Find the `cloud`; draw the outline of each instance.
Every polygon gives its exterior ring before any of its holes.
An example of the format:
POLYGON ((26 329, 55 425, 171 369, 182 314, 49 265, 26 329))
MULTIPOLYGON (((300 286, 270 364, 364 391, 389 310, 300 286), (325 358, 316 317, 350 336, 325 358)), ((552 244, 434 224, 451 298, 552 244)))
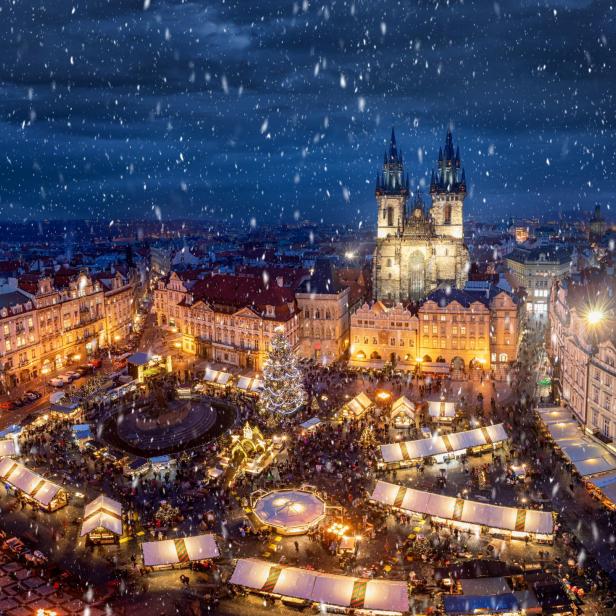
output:
POLYGON ((150 216, 154 204, 171 216, 235 213, 248 219, 252 215, 290 216, 296 208, 307 217, 372 222, 374 217, 372 182, 390 126, 395 123, 405 152, 426 151, 421 162, 409 155, 410 171, 417 185, 430 171, 447 125, 453 122, 473 191, 467 210, 478 215, 538 212, 548 203, 570 207, 611 199, 615 193, 613 133, 615 127, 614 36, 613 9, 603 2, 435 2, 426 0, 400 5, 382 0, 307 5, 274 3, 152 1, 147 11, 142 2, 91 0, 81 3, 36 1, 3 6, 0 12, 0 144, 0 204, 12 216, 150 216), (342 198, 341 184, 351 191, 348 203, 342 198), (546 157, 556 162, 546 169, 546 157))

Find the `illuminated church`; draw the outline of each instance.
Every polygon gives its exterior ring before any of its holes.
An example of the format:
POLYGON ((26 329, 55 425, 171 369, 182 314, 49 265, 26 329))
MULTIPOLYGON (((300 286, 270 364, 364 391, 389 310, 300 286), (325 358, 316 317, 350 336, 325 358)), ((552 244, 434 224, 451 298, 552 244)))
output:
POLYGON ((389 151, 384 154, 383 171, 377 174, 375 194, 378 206, 378 224, 373 266, 373 287, 375 299, 387 302, 403 302, 420 299, 441 285, 448 284, 461 289, 467 281, 468 261, 468 251, 464 243, 463 230, 463 204, 466 194, 465 172, 460 163, 459 149, 454 149, 451 131, 447 132, 445 147, 439 151, 438 168, 432 175, 430 186, 431 206, 427 211, 419 195, 408 212, 407 205, 409 194, 409 178, 404 172, 402 153, 398 151, 395 135, 392 129, 389 151))

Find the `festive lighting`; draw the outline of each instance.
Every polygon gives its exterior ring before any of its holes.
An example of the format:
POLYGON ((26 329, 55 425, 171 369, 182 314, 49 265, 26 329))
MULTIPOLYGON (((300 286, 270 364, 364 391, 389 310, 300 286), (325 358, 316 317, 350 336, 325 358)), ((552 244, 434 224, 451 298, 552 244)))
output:
POLYGON ((298 410, 305 402, 306 396, 303 386, 303 379, 290 343, 281 327, 276 329, 270 347, 270 351, 263 369, 263 389, 260 396, 260 403, 262 411, 266 414, 269 421, 274 421, 281 416, 291 414, 298 410))
POLYGON ((592 325, 596 325, 600 323, 605 319, 605 313, 602 309, 596 308, 588 311, 586 318, 588 324, 592 325))

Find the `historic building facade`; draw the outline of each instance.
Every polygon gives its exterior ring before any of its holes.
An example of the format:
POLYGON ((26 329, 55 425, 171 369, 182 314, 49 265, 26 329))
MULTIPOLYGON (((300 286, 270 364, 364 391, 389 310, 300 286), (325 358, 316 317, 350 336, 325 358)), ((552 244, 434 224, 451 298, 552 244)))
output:
POLYGON ((300 336, 299 313, 295 299, 293 285, 289 286, 280 277, 266 284, 262 276, 221 274, 208 273, 196 278, 197 272, 173 273, 158 281, 154 299, 154 308, 159 326, 179 335, 183 351, 213 361, 260 372, 267 357, 270 341, 276 329, 281 327, 294 349, 298 349, 300 336))
POLYGON ((454 149, 451 131, 447 133, 445 148, 440 150, 437 171, 432 174, 430 189, 432 204, 427 212, 420 197, 416 198, 410 213, 406 212, 409 195, 409 180, 404 170, 402 153, 398 151, 395 136, 392 130, 389 152, 385 154, 382 173, 377 174, 375 193, 378 206, 377 237, 374 255, 373 288, 375 299, 386 302, 403 302, 420 299, 444 282, 461 289, 467 280, 468 254, 463 235, 463 204, 466 194, 465 172, 461 167, 459 150, 454 149))
POLYGON ((388 364, 398 369, 411 370, 421 367, 422 371, 443 374, 456 372, 458 376, 469 375, 473 369, 493 372, 497 379, 505 379, 510 365, 517 359, 520 321, 518 304, 511 294, 484 282, 483 286, 471 285, 463 290, 437 290, 428 295, 414 312, 400 303, 390 307, 379 301, 362 306, 351 316, 351 365, 358 367, 370 367, 381 368, 388 364))
POLYGON ((590 429, 601 433, 604 437, 612 439, 616 436, 616 399, 613 394, 616 383, 616 322, 613 300, 616 289, 616 279, 613 272, 593 270, 583 272, 574 278, 568 277, 555 283, 551 291, 549 306, 549 317, 550 333, 548 350, 553 369, 553 381, 562 401, 568 404, 580 422, 590 429), (589 316, 593 310, 602 315, 595 322, 589 316))

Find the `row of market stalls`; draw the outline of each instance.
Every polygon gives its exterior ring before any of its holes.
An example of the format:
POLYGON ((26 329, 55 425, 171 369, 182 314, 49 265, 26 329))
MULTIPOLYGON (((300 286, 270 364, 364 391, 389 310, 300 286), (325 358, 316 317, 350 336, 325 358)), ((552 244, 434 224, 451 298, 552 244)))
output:
POLYGON ((224 389, 233 386, 238 390, 245 393, 258 395, 263 387, 263 381, 257 377, 245 375, 237 376, 225 371, 220 370, 216 370, 208 366, 204 372, 203 379, 203 383, 206 387, 211 386, 224 389))
POLYGON ((48 480, 9 457, 0 458, 0 479, 14 489, 27 501, 45 511, 50 512, 56 511, 68 503, 68 492, 60 486, 48 480))
POLYGON ((410 514, 429 515, 433 520, 466 530, 475 531, 486 528, 489 533, 519 539, 529 538, 538 542, 552 542, 554 532, 554 517, 551 512, 502 506, 442 495, 413 489, 378 480, 371 496, 372 501, 410 514))
POLYGON ((481 452, 493 449, 502 445, 509 438, 502 423, 446 435, 435 435, 429 438, 380 445, 382 460, 381 465, 411 466, 419 463, 426 458, 435 458, 437 462, 467 453, 481 452))
POLYGON ((546 408, 537 408, 536 411, 544 431, 550 438, 555 446, 563 455, 583 480, 587 488, 602 501, 604 505, 612 509, 616 509, 616 457, 606 450, 606 448, 586 434, 570 412, 561 407, 548 407, 546 408))
POLYGON ((408 587, 406 582, 374 579, 365 579, 325 573, 294 567, 289 567, 254 558, 239 559, 229 582, 262 594, 309 603, 316 603, 327 608, 348 608, 359 611, 364 610, 381 614, 401 614, 409 611, 408 587))

